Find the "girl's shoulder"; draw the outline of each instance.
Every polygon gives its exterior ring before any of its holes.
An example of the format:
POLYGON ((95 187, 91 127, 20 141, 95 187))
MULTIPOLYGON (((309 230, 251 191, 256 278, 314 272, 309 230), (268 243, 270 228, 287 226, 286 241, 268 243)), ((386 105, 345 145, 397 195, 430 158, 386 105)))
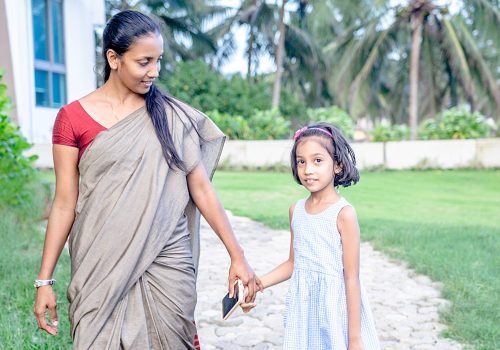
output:
POLYGON ((305 200, 306 202, 307 198, 303 198, 298 200, 291 205, 289 209, 289 215, 291 221, 295 215, 296 216, 298 215, 296 214, 304 210, 305 200))

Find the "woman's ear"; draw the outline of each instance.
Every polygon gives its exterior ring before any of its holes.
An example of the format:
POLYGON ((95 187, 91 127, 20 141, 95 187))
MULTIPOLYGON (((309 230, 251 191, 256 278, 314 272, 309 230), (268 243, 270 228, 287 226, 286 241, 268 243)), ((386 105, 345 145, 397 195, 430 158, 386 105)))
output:
POLYGON ((106 56, 111 69, 115 71, 118 67, 119 56, 114 50, 110 49, 108 49, 106 53, 106 56))

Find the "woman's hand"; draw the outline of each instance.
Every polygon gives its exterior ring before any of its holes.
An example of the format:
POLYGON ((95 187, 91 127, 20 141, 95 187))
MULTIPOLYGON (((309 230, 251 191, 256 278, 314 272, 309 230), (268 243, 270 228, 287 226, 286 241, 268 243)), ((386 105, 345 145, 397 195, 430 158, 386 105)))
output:
POLYGON ((44 330, 48 333, 52 335, 56 335, 58 327, 58 322, 56 297, 51 286, 43 286, 38 288, 37 287, 36 299, 34 309, 34 313, 36 317, 39 328, 44 330), (48 308, 51 324, 47 323, 46 316, 46 311, 48 308))
POLYGON ((231 265, 229 271, 229 288, 228 288, 230 296, 234 295, 234 287, 236 279, 240 279, 243 283, 248 292, 245 298, 245 303, 253 303, 255 300, 257 290, 262 290, 263 288, 262 283, 257 279, 253 270, 249 265, 246 260, 244 256, 239 257, 231 259, 231 265))

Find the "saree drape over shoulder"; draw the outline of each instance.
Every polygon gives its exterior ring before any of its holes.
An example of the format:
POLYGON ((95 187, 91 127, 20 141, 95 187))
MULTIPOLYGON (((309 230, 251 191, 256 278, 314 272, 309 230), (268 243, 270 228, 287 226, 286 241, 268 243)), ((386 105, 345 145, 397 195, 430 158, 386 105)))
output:
MULTIPOLYGON (((167 165, 149 115, 144 107, 134 112, 106 131, 100 133, 84 153, 79 165, 80 175, 79 195, 76 210, 76 217, 68 240, 72 266, 72 278, 68 288, 69 312, 74 349, 192 349, 195 332, 194 309, 196 302, 196 272, 199 254, 199 214, 190 199, 185 173, 167 165)), ((209 175, 213 174, 223 146, 224 135, 205 115, 179 101, 189 116, 176 107, 166 106, 170 129, 176 149, 190 172, 201 160, 209 175), (194 122, 197 132, 189 119, 194 122)))

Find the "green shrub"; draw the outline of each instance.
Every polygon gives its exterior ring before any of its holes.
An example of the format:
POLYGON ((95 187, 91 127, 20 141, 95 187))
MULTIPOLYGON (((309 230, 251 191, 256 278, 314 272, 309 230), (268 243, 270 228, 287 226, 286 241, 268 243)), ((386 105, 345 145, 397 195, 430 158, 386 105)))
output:
POLYGON ((248 120, 248 125, 250 129, 249 133, 250 139, 259 140, 284 139, 290 137, 291 131, 289 121, 282 117, 277 109, 270 109, 272 110, 260 111, 256 111, 248 120))
POLYGON ((6 94, 7 87, 1 81, 3 75, 0 71, 0 206, 6 205, 10 207, 19 207, 25 202, 31 201, 32 186, 35 179, 36 172, 33 166, 36 156, 27 157, 23 155, 23 152, 32 147, 22 135, 18 126, 14 125, 7 113, 10 107, 10 101, 6 94))
POLYGON ((377 125, 370 133, 372 141, 379 142, 393 141, 397 141, 409 139, 410 130, 409 130, 408 126, 404 125, 391 125, 387 126, 381 125, 377 125))
POLYGON ((307 109, 307 114, 308 118, 311 123, 320 122, 326 122, 334 125, 340 129, 345 137, 352 140, 354 133, 354 124, 352 119, 350 115, 345 111, 336 106, 332 106, 327 108, 307 109))
POLYGON ((420 125, 419 136, 422 139, 462 139, 481 138, 488 137, 490 133, 490 127, 487 123, 485 117, 477 111, 473 113, 469 112, 465 107, 456 107, 444 111, 437 115, 435 119, 426 120, 420 125))
MULTIPOLYGON (((216 110, 222 113, 249 118, 253 115, 255 110, 271 110, 271 101, 273 81, 269 76, 259 76, 249 81, 238 74, 227 77, 212 69, 204 61, 198 60, 196 61, 184 61, 177 63, 174 69, 161 76, 158 83, 172 95, 188 103, 204 112, 216 110)), ((288 118, 304 115, 304 105, 300 98, 283 89, 281 95, 280 112, 288 118)))
POLYGON ((247 120, 240 116, 232 116, 226 113, 221 113, 216 110, 214 110, 207 113, 210 118, 221 130, 229 139, 236 139, 242 140, 250 138, 250 131, 247 120))

